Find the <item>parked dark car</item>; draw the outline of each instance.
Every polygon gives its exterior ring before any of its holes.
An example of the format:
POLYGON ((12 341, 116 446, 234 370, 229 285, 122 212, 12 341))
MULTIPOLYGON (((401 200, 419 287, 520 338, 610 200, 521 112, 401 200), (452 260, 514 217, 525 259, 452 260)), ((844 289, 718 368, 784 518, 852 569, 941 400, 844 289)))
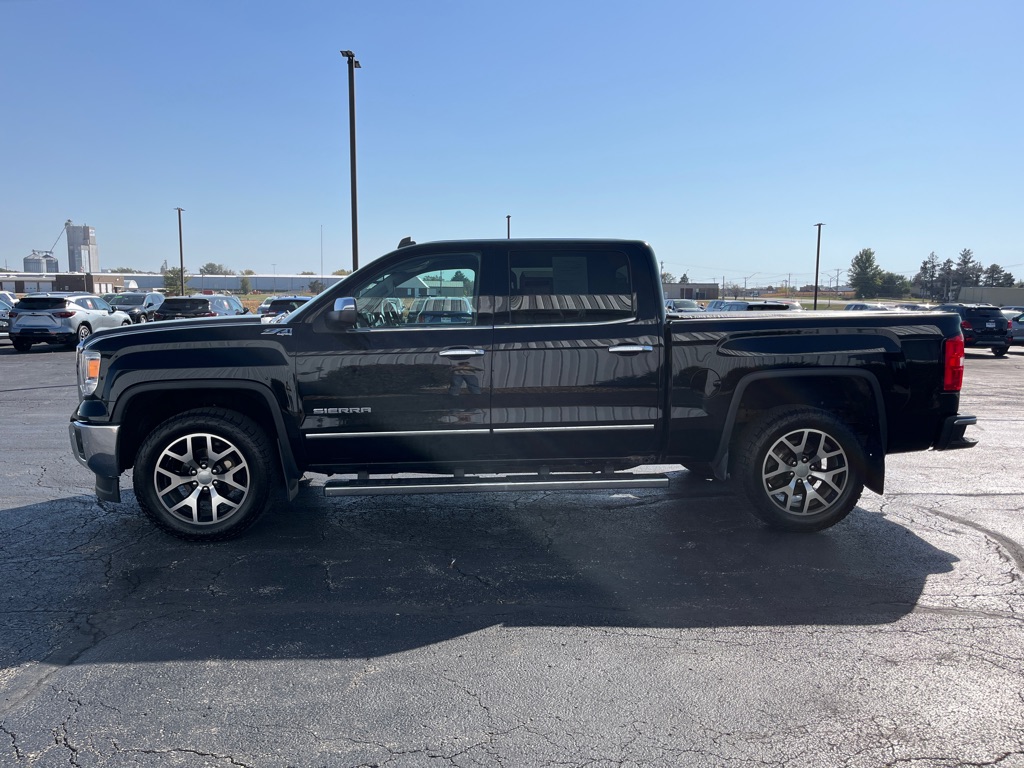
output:
POLYGON ((262 314, 264 318, 272 317, 293 311, 303 304, 310 300, 311 296, 296 295, 292 296, 280 296, 273 299, 262 314))
MULTIPOLYGON (((789 531, 818 531, 837 523, 854 509, 864 488, 883 493, 888 454, 972 447, 964 432, 977 418, 958 412, 965 360, 959 318, 952 313, 758 312, 695 312, 666 323, 658 259, 647 243, 629 240, 492 240, 410 244, 376 259, 271 326, 254 317, 183 321, 96 336, 77 350, 80 404, 68 428, 74 457, 94 473, 97 499, 121 501, 120 476, 129 469, 138 508, 160 528, 188 540, 214 541, 238 535, 284 498, 308 500, 303 473, 341 475, 323 484, 325 496, 598 490, 670 487, 666 473, 633 473, 640 465, 680 465, 698 476, 732 481, 747 508, 765 524, 789 531), (406 318, 396 312, 414 286, 462 287, 465 296, 421 298, 406 318)), ((672 504, 701 506, 685 497, 700 484, 676 482, 672 504)))
POLYGON ((990 348, 995 355, 1000 357, 1006 355, 1011 345, 1010 324, 999 307, 989 304, 943 304, 936 308, 940 311, 957 312, 961 318, 961 330, 964 337, 965 348, 990 348))
POLYGON ((214 295, 198 294, 182 297, 172 297, 166 298, 154 314, 153 319, 157 321, 187 318, 194 318, 241 315, 249 312, 236 297, 230 295, 212 294, 214 295))
POLYGON ((699 312, 704 311, 702 306, 694 300, 688 299, 667 299, 665 303, 667 316, 679 315, 689 312, 699 312))
POLYGON ((156 310, 161 306, 165 299, 163 295, 157 292, 146 293, 142 292, 127 292, 116 295, 110 302, 112 306, 128 314, 133 323, 143 323, 153 320, 156 310))

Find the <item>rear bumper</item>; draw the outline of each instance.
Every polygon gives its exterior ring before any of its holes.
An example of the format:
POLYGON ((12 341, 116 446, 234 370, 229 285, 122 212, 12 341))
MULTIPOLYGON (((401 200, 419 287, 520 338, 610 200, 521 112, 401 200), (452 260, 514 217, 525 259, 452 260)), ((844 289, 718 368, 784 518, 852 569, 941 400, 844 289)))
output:
POLYGON ((41 342, 66 344, 77 339, 76 334, 63 331, 58 332, 47 329, 33 329, 20 329, 14 332, 9 332, 10 338, 33 342, 41 342))
POLYGON ((936 450, 953 450, 974 447, 978 441, 965 437, 966 428, 977 424, 977 418, 972 415, 956 415, 945 418, 939 438, 933 447, 936 450))
POLYGON ((120 427, 107 425, 94 425, 79 421, 72 421, 68 428, 73 454, 79 463, 94 473, 96 480, 95 487, 97 498, 102 501, 120 502, 119 476, 120 472, 117 457, 118 433, 120 427))

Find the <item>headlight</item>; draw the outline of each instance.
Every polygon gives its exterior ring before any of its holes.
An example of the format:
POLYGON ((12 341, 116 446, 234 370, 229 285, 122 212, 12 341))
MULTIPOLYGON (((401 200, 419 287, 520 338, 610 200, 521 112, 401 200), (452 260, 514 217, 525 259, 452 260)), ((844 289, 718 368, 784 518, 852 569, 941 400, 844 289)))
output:
POLYGON ((98 385, 101 363, 101 354, 93 350, 83 349, 79 347, 77 353, 77 373, 80 396, 84 397, 93 393, 98 385))

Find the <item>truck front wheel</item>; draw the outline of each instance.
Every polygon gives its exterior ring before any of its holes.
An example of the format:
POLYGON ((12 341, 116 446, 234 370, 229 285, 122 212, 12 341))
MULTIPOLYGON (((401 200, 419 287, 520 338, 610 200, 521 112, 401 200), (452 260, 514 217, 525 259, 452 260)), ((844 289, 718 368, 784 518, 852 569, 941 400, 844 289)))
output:
POLYGON ((864 450, 859 441, 847 427, 830 413, 812 408, 780 407, 769 411, 748 427, 741 439, 735 463, 736 476, 755 516, 771 527, 791 531, 818 531, 834 525, 847 516, 857 503, 863 489, 864 450))
POLYGON ((203 408, 181 413, 162 423, 144 441, 137 455, 133 476, 134 491, 141 507, 157 526, 180 538, 196 541, 224 540, 238 535, 251 526, 270 504, 274 479, 276 475, 271 444, 265 433, 252 419, 233 411, 215 408, 203 408))

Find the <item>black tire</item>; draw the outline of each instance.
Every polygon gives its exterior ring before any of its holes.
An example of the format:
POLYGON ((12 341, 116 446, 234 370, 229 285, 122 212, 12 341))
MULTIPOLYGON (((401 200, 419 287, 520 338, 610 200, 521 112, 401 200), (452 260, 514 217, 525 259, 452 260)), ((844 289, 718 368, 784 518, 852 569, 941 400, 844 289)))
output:
POLYGON ((77 346, 80 343, 88 338, 92 333, 91 327, 85 323, 81 323, 76 332, 76 336, 69 344, 72 348, 77 346))
POLYGON ((29 352, 32 346, 32 342, 25 340, 16 338, 11 340, 14 348, 17 352, 29 352))
POLYGON ((142 509, 159 528, 180 538, 193 541, 215 541, 233 538, 249 528, 272 503, 278 475, 271 442, 264 431, 251 419, 237 412, 216 408, 202 408, 181 413, 163 422, 144 441, 137 454, 133 477, 134 492, 142 509))
POLYGON ((138 319, 137 323, 142 324, 148 322, 148 318, 145 314, 141 314, 138 319))
POLYGON ((125 327, 133 325, 131 320, 127 320, 121 323, 121 327, 125 327))
POLYGON ((781 407, 770 410, 746 429, 738 445, 734 468, 734 474, 751 506, 751 512, 764 523, 776 529, 807 532, 823 530, 841 521, 855 506, 863 490, 864 448, 847 426, 828 412, 808 407, 781 407))
POLYGON ((1009 346, 1004 347, 998 347, 992 349, 993 353, 996 357, 1001 357, 1006 356, 1009 350, 1009 346))

